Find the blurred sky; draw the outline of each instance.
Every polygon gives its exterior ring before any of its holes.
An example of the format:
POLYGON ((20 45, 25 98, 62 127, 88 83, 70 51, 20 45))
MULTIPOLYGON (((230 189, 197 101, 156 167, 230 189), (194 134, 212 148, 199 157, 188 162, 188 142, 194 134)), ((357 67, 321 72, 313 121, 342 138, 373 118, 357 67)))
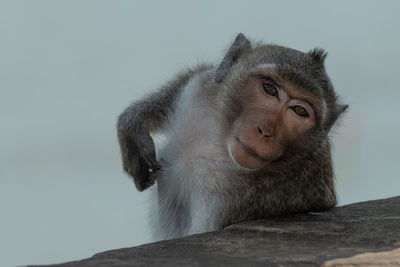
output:
POLYGON ((244 32, 249 38, 282 44, 305 52, 317 46, 325 48, 329 53, 326 63, 327 69, 338 92, 351 107, 334 135, 334 156, 340 205, 366 200, 400 195, 399 118, 400 34, 399 1, 184 1, 2 1, 0 3, 0 266, 53 263, 83 258, 104 250, 137 245, 150 241, 147 219, 147 194, 137 192, 132 182, 122 171, 115 127, 117 116, 129 103, 153 90, 181 69, 204 61, 217 63, 237 33, 244 32))

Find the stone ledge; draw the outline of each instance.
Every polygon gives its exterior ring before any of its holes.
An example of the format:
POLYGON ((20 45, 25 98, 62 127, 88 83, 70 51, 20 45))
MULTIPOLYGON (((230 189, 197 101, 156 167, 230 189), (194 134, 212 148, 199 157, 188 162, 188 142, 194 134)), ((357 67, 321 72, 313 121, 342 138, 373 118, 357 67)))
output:
POLYGON ((241 223, 227 227, 223 230, 190 236, 183 238, 152 243, 130 248, 117 249, 100 253, 88 259, 61 264, 47 266, 69 267, 76 266, 162 266, 213 266, 217 265, 242 266, 371 266, 400 266, 400 197, 358 203, 335 208, 327 212, 302 214, 241 223))

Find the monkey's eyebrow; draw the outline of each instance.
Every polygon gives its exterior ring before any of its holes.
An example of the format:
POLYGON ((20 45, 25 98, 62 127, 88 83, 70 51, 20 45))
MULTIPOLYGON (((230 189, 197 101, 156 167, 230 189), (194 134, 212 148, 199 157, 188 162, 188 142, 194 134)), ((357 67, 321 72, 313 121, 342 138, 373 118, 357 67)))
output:
POLYGON ((277 87, 281 87, 278 82, 277 83, 274 79, 267 75, 263 74, 256 74, 255 77, 260 78, 264 81, 267 82, 268 82, 277 87))
POLYGON ((276 64, 271 63, 267 63, 265 64, 261 64, 252 69, 251 72, 254 73, 261 71, 271 70, 276 68, 276 64))
POLYGON ((294 98, 303 102, 305 102, 309 105, 310 105, 313 110, 315 108, 315 104, 306 97, 302 96, 295 96, 294 98))

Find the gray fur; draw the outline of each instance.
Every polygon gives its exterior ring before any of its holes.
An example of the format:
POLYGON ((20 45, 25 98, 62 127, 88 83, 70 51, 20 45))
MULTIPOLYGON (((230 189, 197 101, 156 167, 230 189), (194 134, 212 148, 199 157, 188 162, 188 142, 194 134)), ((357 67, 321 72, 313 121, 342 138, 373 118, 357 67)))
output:
POLYGON ((206 65, 201 65, 194 69, 190 69, 180 74, 173 80, 169 82, 157 92, 150 95, 144 99, 130 105, 118 118, 118 137, 120 144, 123 162, 123 167, 126 172, 134 178, 135 185, 139 191, 143 191, 154 183, 153 173, 160 169, 159 163, 156 160, 155 147, 149 132, 156 132, 161 130, 173 110, 172 109, 173 102, 180 93, 183 87, 193 75, 210 67, 206 65))
POLYGON ((120 116, 118 122, 118 136, 121 148, 124 169, 134 180, 139 192, 156 183, 154 197, 157 203, 153 210, 155 215, 154 224, 154 231, 158 239, 173 238, 190 234, 220 229, 230 224, 242 221, 299 212, 323 210, 335 206, 336 202, 329 138, 328 134, 332 126, 347 106, 341 105, 323 66, 326 54, 317 49, 307 54, 281 46, 257 44, 252 46, 242 33, 236 39, 218 68, 208 65, 203 65, 185 72, 157 92, 129 106, 120 116), (296 141, 289 145, 285 153, 276 164, 254 171, 240 169, 230 160, 225 143, 226 135, 241 110, 240 104, 241 86, 253 69, 261 64, 274 64, 282 78, 300 85, 326 103, 326 114, 317 114, 318 121, 316 127, 306 138, 296 141), (150 133, 161 132, 167 136, 167 145, 157 153, 150 133))

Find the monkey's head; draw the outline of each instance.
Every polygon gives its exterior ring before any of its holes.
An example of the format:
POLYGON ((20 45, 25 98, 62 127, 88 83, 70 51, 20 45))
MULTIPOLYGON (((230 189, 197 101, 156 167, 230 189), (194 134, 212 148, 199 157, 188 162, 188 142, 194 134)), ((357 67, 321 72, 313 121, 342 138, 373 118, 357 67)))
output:
POLYGON ((253 46, 243 34, 239 34, 225 56, 215 73, 215 81, 218 85, 221 93, 225 126, 224 139, 231 159, 240 166, 247 169, 260 169, 286 161, 295 160, 308 154, 318 152, 318 148, 325 145, 331 128, 340 115, 348 107, 340 103, 324 68, 325 52, 320 49, 315 49, 307 53, 279 46, 258 44, 253 46))

